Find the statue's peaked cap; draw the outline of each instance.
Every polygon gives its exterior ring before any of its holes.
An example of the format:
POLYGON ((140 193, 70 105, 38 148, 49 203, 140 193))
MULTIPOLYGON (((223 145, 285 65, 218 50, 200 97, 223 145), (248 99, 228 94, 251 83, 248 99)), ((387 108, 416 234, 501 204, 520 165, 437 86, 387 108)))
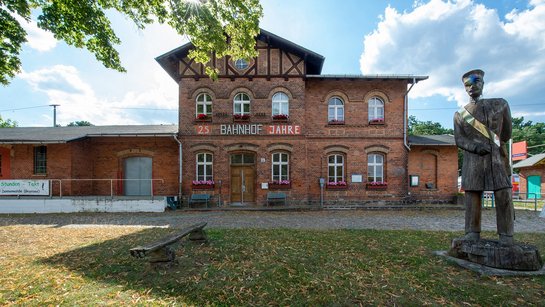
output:
POLYGON ((462 80, 463 80, 467 77, 471 75, 479 75, 482 79, 484 76, 484 71, 480 69, 474 69, 467 72, 462 76, 462 80))

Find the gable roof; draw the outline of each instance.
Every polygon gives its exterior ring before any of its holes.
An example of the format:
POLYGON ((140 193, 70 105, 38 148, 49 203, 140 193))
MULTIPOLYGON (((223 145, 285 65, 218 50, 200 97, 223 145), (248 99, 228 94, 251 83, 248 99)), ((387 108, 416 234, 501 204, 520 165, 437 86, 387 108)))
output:
MULTIPOLYGON (((314 75, 320 75, 325 58, 321 55, 285 39, 270 32, 260 29, 260 34, 255 38, 271 45, 287 51, 300 57, 305 60, 306 70, 307 74, 314 75)), ((178 63, 179 59, 185 58, 188 54, 190 50, 195 46, 190 42, 157 57, 155 59, 168 74, 178 83, 178 63)))
POLYGON ((178 131, 178 125, 121 125, 119 126, 86 126, 64 127, 27 127, 5 128, 0 128, 0 144, 45 144, 66 143, 91 137, 146 137, 150 136, 163 137, 176 135, 178 131))
POLYGON ((410 145, 425 146, 456 146, 455 140, 453 135, 412 135, 408 137, 408 141, 410 145))
POLYGON ((541 153, 530 157, 524 160, 518 162, 513 165, 513 168, 518 168, 531 167, 541 162, 545 162, 545 153, 541 153))

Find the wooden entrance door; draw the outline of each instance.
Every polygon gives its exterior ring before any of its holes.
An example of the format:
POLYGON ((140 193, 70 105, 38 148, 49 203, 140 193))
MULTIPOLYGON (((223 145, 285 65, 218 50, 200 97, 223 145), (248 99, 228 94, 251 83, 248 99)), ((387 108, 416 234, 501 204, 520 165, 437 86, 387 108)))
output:
POLYGON ((231 203, 241 203, 254 202, 255 198, 255 169, 253 165, 251 166, 231 166, 231 203))

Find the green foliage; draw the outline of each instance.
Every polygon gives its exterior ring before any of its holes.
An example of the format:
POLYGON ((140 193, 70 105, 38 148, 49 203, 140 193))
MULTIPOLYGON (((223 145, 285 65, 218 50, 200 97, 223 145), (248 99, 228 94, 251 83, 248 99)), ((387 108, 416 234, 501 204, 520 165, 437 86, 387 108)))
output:
POLYGON ((426 121, 427 122, 417 120, 415 116, 409 116, 409 135, 436 135, 449 134, 453 134, 453 129, 449 129, 445 128, 438 122, 426 121))
POLYGON ((71 126, 69 127, 76 126, 94 126, 93 124, 87 121, 74 121, 76 122, 71 122, 66 126, 71 126))
MULTIPOLYGON (((107 10, 115 10, 128 17, 141 29, 154 22, 166 23, 173 27, 181 35, 186 35, 196 47, 189 56, 199 63, 207 65, 210 61, 211 54, 215 52, 219 57, 228 56, 248 59, 257 55, 255 48, 255 38, 259 31, 259 20, 262 16, 262 8, 258 0, 202 0, 198 3, 194 1, 172 0, 103 0, 93 1, 71 0, 0 0, 0 83, 6 86, 21 68, 20 53, 27 34, 13 15, 17 15, 28 21, 32 18, 31 9, 39 13, 37 20, 38 27, 53 33, 56 38, 76 47, 88 49, 106 67, 124 72, 118 52, 114 47, 122 42, 116 35, 106 14, 107 10)), ((217 73, 208 65, 206 71, 212 77, 216 77, 217 73)))
POLYGON ((10 128, 17 127, 17 125, 18 125, 16 121, 12 121, 11 119, 4 120, 0 114, 0 128, 10 128))
POLYGON ((535 155, 540 153, 545 152, 545 128, 545 123, 540 122, 534 123, 531 121, 524 122, 524 117, 516 118, 516 117, 512 119, 513 129, 512 136, 513 142, 527 141, 528 148, 529 147, 540 145, 544 145, 542 146, 531 148, 528 149, 529 154, 535 155))

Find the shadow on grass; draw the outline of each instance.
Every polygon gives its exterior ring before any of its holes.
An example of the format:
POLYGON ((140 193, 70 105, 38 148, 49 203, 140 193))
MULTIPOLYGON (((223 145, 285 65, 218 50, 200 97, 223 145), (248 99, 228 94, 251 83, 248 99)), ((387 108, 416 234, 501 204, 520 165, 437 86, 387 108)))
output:
POLYGON ((168 229, 151 228, 120 237, 55 255, 51 257, 40 260, 40 263, 77 272, 87 280, 93 280, 116 286, 121 286, 126 290, 134 290, 139 293, 154 296, 160 299, 174 297, 186 303, 191 304, 202 302, 199 298, 199 286, 195 281, 199 279, 206 261, 202 256, 206 254, 207 245, 203 245, 190 242, 185 238, 175 245, 178 263, 169 268, 152 268, 146 259, 138 259, 131 256, 129 250, 134 247, 148 243, 154 240, 168 235, 176 230, 168 229), (197 257, 194 252, 201 249, 197 257))
MULTIPOLYGON (((462 299, 469 304, 490 305, 516 303, 521 292, 530 303, 544 300, 545 278, 524 279, 506 279, 500 283, 493 279, 476 277, 474 273, 463 270, 431 254, 433 250, 447 249, 452 237, 460 234, 440 232, 352 230, 320 231, 292 230, 285 229, 267 230, 240 229, 236 230, 208 230, 210 245, 198 245, 183 240, 181 246, 176 249, 179 263, 169 269, 152 269, 146 260, 132 258, 128 249, 168 235, 173 229, 147 229, 142 231, 55 255, 42 260, 41 263, 78 272, 88 280, 94 280, 152 297, 165 304, 214 305, 369 305, 460 304, 462 299)), ((536 243, 532 234, 525 236, 536 243)), ((545 239, 545 235, 539 234, 537 240, 545 239)))

